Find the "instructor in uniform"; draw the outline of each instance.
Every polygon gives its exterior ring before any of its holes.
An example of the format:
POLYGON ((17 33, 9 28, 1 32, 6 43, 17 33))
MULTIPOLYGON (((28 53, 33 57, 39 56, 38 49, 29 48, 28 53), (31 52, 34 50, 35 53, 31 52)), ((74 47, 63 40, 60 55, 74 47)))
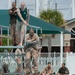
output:
MULTIPOLYGON (((12 41, 12 45, 15 46, 19 43, 17 43, 18 41, 16 40, 18 40, 16 36, 16 19, 17 13, 16 12, 17 8, 16 7, 16 3, 14 2, 12 3, 12 7, 9 11, 10 21, 10 30, 12 41)), ((13 49, 14 53, 16 49, 13 49)))
POLYGON ((29 32, 26 36, 25 42, 26 44, 25 50, 26 52, 26 58, 25 62, 26 64, 25 68, 27 75, 29 74, 30 75, 30 73, 35 74, 37 71, 38 73, 38 46, 39 38, 37 34, 35 34, 33 29, 31 28, 29 32), (32 60, 32 65, 30 64, 31 62, 32 60))

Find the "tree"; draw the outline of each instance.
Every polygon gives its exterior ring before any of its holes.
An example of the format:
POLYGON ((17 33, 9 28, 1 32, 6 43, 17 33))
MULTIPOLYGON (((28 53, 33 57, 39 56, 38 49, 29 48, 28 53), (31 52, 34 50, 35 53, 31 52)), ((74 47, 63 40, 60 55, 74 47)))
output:
MULTIPOLYGON (((61 12, 60 12, 56 10, 52 10, 48 9, 47 11, 45 10, 41 11, 40 14, 40 18, 45 21, 49 23, 51 23, 59 27, 61 27, 62 24, 64 24, 64 20, 61 12)), ((52 39, 52 35, 45 35, 48 36, 48 52, 50 53, 51 52, 51 48, 52 44, 51 43, 52 39)))
POLYGON ((41 11, 40 14, 40 18, 49 23, 51 23, 57 26, 61 27, 62 24, 64 24, 64 21, 62 13, 56 10, 52 10, 48 9, 47 11, 45 10, 41 11))

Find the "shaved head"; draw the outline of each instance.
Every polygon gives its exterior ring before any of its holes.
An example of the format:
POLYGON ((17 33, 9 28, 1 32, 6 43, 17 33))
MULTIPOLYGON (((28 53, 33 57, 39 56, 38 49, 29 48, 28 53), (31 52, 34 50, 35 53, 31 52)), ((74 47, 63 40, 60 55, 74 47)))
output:
POLYGON ((21 5, 25 5, 25 2, 21 2, 21 5))
POLYGON ((30 32, 34 32, 34 31, 31 27, 30 32))
POLYGON ((16 3, 14 1, 12 4, 13 9, 14 8, 16 8, 16 3))
POLYGON ((25 2, 21 2, 21 8, 24 8, 25 6, 25 2))
POLYGON ((30 36, 33 36, 34 35, 34 31, 31 27, 29 34, 30 32, 30 36))

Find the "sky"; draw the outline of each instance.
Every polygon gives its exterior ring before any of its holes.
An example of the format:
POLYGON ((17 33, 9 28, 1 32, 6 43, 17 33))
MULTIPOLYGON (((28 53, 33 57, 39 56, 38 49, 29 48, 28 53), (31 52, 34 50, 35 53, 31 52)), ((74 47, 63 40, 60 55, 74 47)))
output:
MULTIPOLYGON (((72 19, 72 14, 73 16, 72 11, 72 0, 39 0, 39 11, 42 9, 48 9, 46 8, 55 9, 55 1, 57 3, 57 7, 58 11, 60 11, 62 14, 65 20, 69 20, 72 19)), ((25 2, 27 7, 29 10, 31 15, 35 16, 36 12, 36 1, 35 3, 36 0, 17 0, 18 6, 20 6, 20 3, 23 1, 25 2)), ((16 0, 1 0, 0 3, 0 9, 9 9, 11 7, 11 3, 16 0), (9 1, 11 1, 10 5, 9 6, 9 1)))

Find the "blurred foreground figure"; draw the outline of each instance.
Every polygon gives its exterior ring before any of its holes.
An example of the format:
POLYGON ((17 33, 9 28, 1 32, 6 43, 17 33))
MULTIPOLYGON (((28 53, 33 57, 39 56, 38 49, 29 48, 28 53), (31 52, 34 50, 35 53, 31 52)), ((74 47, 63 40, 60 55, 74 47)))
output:
MULTIPOLYGON (((22 56, 16 56, 16 58, 15 58, 17 62, 17 67, 16 72, 23 72, 22 61, 22 56)), ((16 49, 15 54, 16 55, 20 55, 24 54, 24 50, 22 49, 16 49)))
POLYGON ((3 64, 2 68, 3 70, 3 75, 7 75, 8 74, 4 74, 4 73, 8 73, 9 72, 8 65, 8 63, 7 65, 4 61, 3 64))
POLYGON ((38 73, 38 45, 37 45, 39 41, 39 38, 37 34, 35 34, 33 29, 31 27, 30 31, 26 36, 25 40, 26 46, 25 47, 26 57, 25 64, 26 62, 25 69, 27 75, 38 73))

